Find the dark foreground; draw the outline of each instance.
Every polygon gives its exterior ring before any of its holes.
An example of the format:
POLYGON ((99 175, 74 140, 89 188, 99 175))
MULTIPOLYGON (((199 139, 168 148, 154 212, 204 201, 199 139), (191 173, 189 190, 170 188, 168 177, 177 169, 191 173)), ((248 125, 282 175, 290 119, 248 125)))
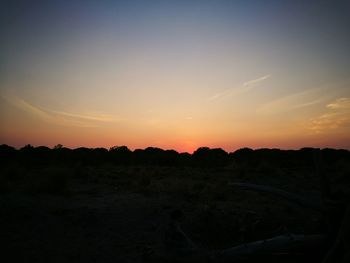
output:
MULTIPOLYGON (((54 163, 37 165, 26 168, 15 162, 5 165, 2 174, 0 227, 3 256, 9 262, 202 262, 210 259, 205 256, 178 256, 175 249, 170 252, 164 240, 164 232, 172 221, 170 217, 178 212, 183 216, 176 222, 183 232, 195 245, 202 255, 254 241, 267 239, 281 235, 322 235, 326 238, 322 242, 297 251, 251 255, 238 262, 322 262, 337 234, 342 219, 343 205, 337 206, 331 213, 304 206, 275 194, 236 187, 233 183, 237 182, 268 186, 286 191, 308 200, 322 200, 322 185, 318 168, 313 165, 287 166, 260 160, 254 164, 232 162, 222 166, 213 167, 150 165, 116 165, 109 163, 90 165, 84 163, 65 165, 54 163)), ((333 196, 344 203, 349 193, 349 162, 344 157, 332 162, 324 163, 322 170, 330 175, 333 196)))

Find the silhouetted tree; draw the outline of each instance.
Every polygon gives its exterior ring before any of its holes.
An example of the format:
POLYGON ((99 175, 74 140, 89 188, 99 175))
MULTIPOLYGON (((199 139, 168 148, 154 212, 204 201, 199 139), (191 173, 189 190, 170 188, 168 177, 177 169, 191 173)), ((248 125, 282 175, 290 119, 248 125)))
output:
POLYGON ((8 161, 12 158, 16 157, 17 152, 15 148, 12 147, 5 144, 1 144, 3 145, 0 145, 0 162, 4 162, 4 163, 8 161))
POLYGON ((201 167, 214 167, 223 166, 227 164, 229 159, 229 156, 227 152, 220 148, 211 149, 207 147, 199 147, 193 154, 193 160, 195 165, 201 167))
POLYGON ((124 165, 131 164, 132 162, 132 153, 130 149, 126 146, 114 146, 109 149, 109 154, 111 158, 111 161, 116 164, 120 164, 124 165))
POLYGON ((54 146, 54 148, 55 150, 59 150, 63 148, 63 145, 62 144, 58 144, 54 146))

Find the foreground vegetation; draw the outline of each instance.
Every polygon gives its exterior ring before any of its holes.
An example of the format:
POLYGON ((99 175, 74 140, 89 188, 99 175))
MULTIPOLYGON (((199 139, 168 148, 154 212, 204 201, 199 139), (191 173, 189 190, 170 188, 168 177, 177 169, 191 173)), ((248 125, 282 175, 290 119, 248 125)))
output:
MULTIPOLYGON (((329 218, 318 212, 305 208, 268 194, 243 190, 232 186, 232 182, 241 182, 272 186, 311 199, 321 199, 322 191, 319 170, 315 168, 315 149, 307 148, 296 151, 241 149, 230 154, 220 149, 200 148, 191 155, 153 148, 131 151, 125 147, 114 147, 109 150, 80 148, 73 150, 58 146, 53 149, 27 146, 18 150, 2 144, 0 148, 1 169, 0 190, 2 197, 3 225, 11 226, 4 233, 10 236, 17 234, 21 236, 20 240, 8 245, 21 250, 25 254, 34 254, 33 261, 42 262, 62 252, 59 244, 75 240, 74 251, 66 249, 61 260, 75 262, 84 258, 85 262, 93 262, 92 258, 97 258, 96 262, 111 262, 118 258, 126 262, 135 262, 144 256, 149 247, 156 248, 161 246, 160 230, 167 220, 169 213, 175 209, 179 209, 184 213, 183 228, 200 247, 207 249, 219 249, 287 233, 308 234, 325 233, 329 218), (27 221, 20 219, 23 215, 40 221, 43 226, 42 233, 53 244, 37 245, 33 248, 33 237, 22 232, 31 231, 27 221), (65 223, 65 231, 72 232, 78 231, 75 236, 65 236, 52 229, 52 225, 59 226, 65 223), (109 237, 110 228, 116 236, 118 232, 128 231, 129 238, 113 236, 109 237), (108 221, 111 215, 124 214, 125 220, 108 221), (106 243, 105 248, 97 248, 100 242, 106 243), (91 257, 81 255, 81 253, 92 253, 91 257), (80 241, 83 237, 93 244, 80 241), (98 256, 102 252, 110 257, 98 256), (134 222, 129 218, 140 218, 134 222), (135 248, 133 244, 140 244, 135 248)), ((345 150, 322 149, 322 173, 329 174, 331 199, 346 200, 350 194, 350 152, 345 150)), ((306 261, 311 259, 305 256, 301 259, 306 261)))

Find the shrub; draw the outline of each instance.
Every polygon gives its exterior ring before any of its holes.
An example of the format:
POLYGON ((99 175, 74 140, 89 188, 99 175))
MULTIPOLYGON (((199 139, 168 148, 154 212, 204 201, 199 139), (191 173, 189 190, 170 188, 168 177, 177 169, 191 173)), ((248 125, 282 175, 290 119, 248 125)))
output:
POLYGON ((28 175, 26 184, 25 185, 25 189, 27 192, 34 193, 61 194, 68 194, 68 186, 69 178, 71 174, 71 170, 65 167, 57 166, 51 166, 38 171, 33 171, 28 175))

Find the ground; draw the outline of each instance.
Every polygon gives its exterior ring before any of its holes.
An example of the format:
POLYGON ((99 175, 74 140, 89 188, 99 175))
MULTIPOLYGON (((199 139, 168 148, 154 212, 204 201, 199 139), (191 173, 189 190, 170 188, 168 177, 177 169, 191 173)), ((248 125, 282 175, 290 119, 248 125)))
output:
MULTIPOLYGON (((148 260, 150 254, 162 252, 162 229, 169 221, 169 214, 175 209, 181 209, 185 215, 181 225, 190 238, 203 250, 221 249, 252 241, 289 233, 302 234, 312 234, 324 232, 324 219, 322 214, 267 194, 241 190, 232 188, 229 183, 234 181, 258 183, 272 186, 312 198, 320 198, 318 179, 312 170, 271 170, 255 169, 238 170, 234 167, 211 169, 163 167, 129 167, 108 165, 101 167, 79 167, 69 168, 62 188, 52 192, 52 187, 47 187, 47 181, 40 179, 38 183, 31 177, 33 173, 43 173, 35 169, 27 175, 34 180, 18 185, 17 190, 2 192, 0 201, 1 211, 0 223, 1 227, 1 243, 9 262, 143 262, 148 260)), ((58 174, 62 172, 61 168, 44 169, 47 173, 58 174)), ((297 262, 290 259, 278 262, 297 262)))

